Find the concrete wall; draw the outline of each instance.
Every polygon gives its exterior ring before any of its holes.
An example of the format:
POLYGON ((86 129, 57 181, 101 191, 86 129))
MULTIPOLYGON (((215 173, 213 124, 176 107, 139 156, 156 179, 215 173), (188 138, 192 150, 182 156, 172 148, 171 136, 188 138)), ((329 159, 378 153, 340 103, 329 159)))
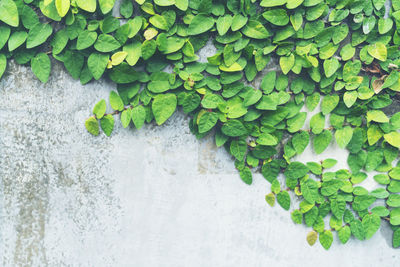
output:
MULTIPOLYGON (((61 66, 55 65, 49 82, 41 85, 28 68, 11 64, 0 84, 0 266, 300 266, 399 266, 400 253, 391 247, 391 231, 386 223, 371 240, 363 242, 351 239, 347 245, 340 245, 336 237, 331 249, 327 252, 317 243, 313 248, 307 245, 305 238, 309 228, 292 223, 289 213, 279 207, 271 208, 264 201, 264 195, 270 191, 270 186, 260 174, 256 174, 252 187, 241 182, 233 166, 233 161, 224 150, 215 148, 212 137, 199 141, 188 131, 188 118, 181 114, 175 114, 164 126, 146 125, 142 130, 122 129, 119 122, 110 139, 102 135, 96 138, 87 133, 83 123, 95 103, 102 98, 107 98, 114 85, 103 81, 91 83, 85 86, 71 79, 61 66)), ((345 160, 344 152, 333 145, 322 157, 334 156, 345 160)), ((317 159, 309 149, 300 159, 304 161, 317 159)))

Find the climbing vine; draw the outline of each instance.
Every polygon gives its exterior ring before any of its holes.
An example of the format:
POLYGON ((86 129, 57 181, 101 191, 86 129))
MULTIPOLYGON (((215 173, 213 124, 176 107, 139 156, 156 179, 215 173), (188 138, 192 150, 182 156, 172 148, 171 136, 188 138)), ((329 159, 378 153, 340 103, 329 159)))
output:
POLYGON ((198 139, 212 134, 218 147, 224 147, 233 157, 241 179, 247 184, 253 183, 252 171, 260 170, 265 179, 271 183, 271 193, 266 195, 266 202, 272 206, 277 202, 284 210, 291 210, 293 222, 313 227, 306 239, 311 246, 318 240, 325 249, 329 249, 335 232, 343 244, 352 236, 360 240, 370 239, 385 222, 393 229, 393 247, 400 247, 400 165, 398 161, 400 142, 400 112, 396 112, 400 89, 399 67, 400 63, 400 0, 124 0, 115 5, 115 0, 0 0, 0 77, 4 74, 8 60, 29 66, 40 81, 47 82, 51 72, 52 58, 62 63, 73 78, 80 80, 82 84, 105 77, 117 83, 117 90, 110 93, 109 102, 113 112, 107 113, 106 100, 101 100, 93 107, 93 114, 84 124, 90 133, 97 136, 102 131, 109 137, 114 129, 115 116, 119 116, 123 127, 134 127, 138 129, 154 120, 157 125, 165 123, 178 108, 190 117, 189 129, 198 139), (348 151, 348 169, 328 171, 338 162, 334 159, 323 159, 305 163, 293 160, 311 145, 316 155, 321 154, 334 140, 339 147, 348 151), (199 61, 198 51, 211 41, 217 51, 204 62, 199 61), (361 185, 364 181, 373 179, 376 183, 376 189, 369 191, 361 185), (293 209, 293 198, 299 199, 299 208, 293 209), (272 71, 270 67, 276 62, 280 69, 272 71))

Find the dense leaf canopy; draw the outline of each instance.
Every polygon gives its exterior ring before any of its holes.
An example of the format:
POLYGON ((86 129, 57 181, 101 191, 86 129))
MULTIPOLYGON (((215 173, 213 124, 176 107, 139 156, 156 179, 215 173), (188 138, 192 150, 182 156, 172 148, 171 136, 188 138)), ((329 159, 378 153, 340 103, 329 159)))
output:
POLYGON ((47 82, 51 75, 51 65, 54 60, 61 62, 72 77, 85 84, 103 77, 117 83, 117 92, 112 91, 109 100, 112 112, 108 114, 106 100, 101 100, 95 105, 92 115, 84 124, 92 135, 99 135, 101 130, 110 137, 115 125, 114 115, 120 115, 122 126, 139 128, 153 121, 159 125, 165 123, 178 108, 190 116, 190 129, 198 139, 213 133, 217 147, 223 146, 232 156, 241 178, 247 185, 253 183, 252 170, 259 170, 271 185, 271 193, 266 195, 266 202, 272 206, 276 202, 286 210, 292 210, 291 217, 295 223, 304 223, 313 229, 306 237, 311 246, 318 240, 326 250, 331 246, 335 230, 340 241, 345 244, 351 236, 361 240, 370 239, 385 221, 393 228, 393 247, 400 246, 400 169, 397 165, 400 145, 400 112, 396 112, 394 102, 398 101, 400 89, 399 67, 400 63, 400 0, 304 0, 122 0, 118 10, 113 8, 116 0, 0 0, 0 77, 4 74, 8 61, 14 59, 17 63, 29 65, 40 81, 47 82), (311 145, 316 155, 323 153, 333 142, 350 153, 347 160, 350 169, 328 170, 336 165, 336 159, 318 159, 313 162, 300 162, 293 159, 311 145), (209 42, 216 47, 216 53, 201 61, 198 53, 209 42), (376 189, 369 191, 361 185, 367 179, 376 182, 376 189), (292 208, 292 196, 300 197, 301 201, 297 209, 292 208), (368 178, 372 170, 378 174, 368 178))

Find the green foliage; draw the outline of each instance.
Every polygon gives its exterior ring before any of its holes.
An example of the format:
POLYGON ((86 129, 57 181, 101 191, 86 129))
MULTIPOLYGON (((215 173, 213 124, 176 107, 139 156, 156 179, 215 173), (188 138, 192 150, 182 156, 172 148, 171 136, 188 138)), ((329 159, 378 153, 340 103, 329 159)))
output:
POLYGON ((115 0, 36 0, 24 1, 0 0, 0 79, 6 70, 7 62, 13 59, 20 64, 27 64, 40 81, 47 82, 51 74, 51 65, 55 60, 61 62, 70 75, 84 84, 105 77, 117 84, 117 91, 111 91, 109 98, 111 112, 107 113, 106 100, 101 100, 93 107, 93 115, 84 122, 89 133, 98 136, 101 130, 109 137, 115 126, 114 116, 119 115, 124 128, 131 126, 140 129, 146 123, 163 124, 180 108, 190 117, 190 130, 198 139, 213 133, 218 147, 223 146, 231 154, 242 181, 247 184, 253 183, 252 169, 260 169, 265 179, 271 183, 271 193, 266 194, 266 202, 272 206, 277 202, 285 211, 295 204, 291 200, 294 194, 301 199, 299 207, 290 213, 294 223, 304 223, 313 229, 307 236, 307 243, 314 245, 318 238, 324 249, 329 249, 333 240, 332 231, 336 231, 340 242, 344 244, 353 236, 360 240, 370 239, 381 227, 381 220, 387 220, 393 227, 393 247, 400 247, 400 196, 400 167, 392 165, 398 159, 400 144, 400 114, 388 109, 400 92, 399 67, 400 61, 398 23, 400 19, 400 1, 392 1, 391 12, 385 12, 384 1, 284 0, 238 1, 150 0, 122 1, 119 9, 121 17, 112 17, 115 0), (338 146, 349 151, 347 162, 350 170, 333 170, 337 161, 332 158, 305 164, 292 157, 300 155, 310 146, 316 154, 322 154, 333 142, 333 138, 338 146), (361 184, 368 176, 369 171, 380 172, 372 178, 382 187, 369 192, 361 184), (210 40, 214 43, 216 54, 200 61, 199 52, 210 40), (280 70, 270 71, 270 62, 278 62, 280 70), (384 199, 386 206, 376 206, 377 199, 384 199), (329 229, 323 220, 329 216, 329 229), (305 111, 316 111, 311 115, 305 111), (284 182, 279 175, 282 171, 284 182))

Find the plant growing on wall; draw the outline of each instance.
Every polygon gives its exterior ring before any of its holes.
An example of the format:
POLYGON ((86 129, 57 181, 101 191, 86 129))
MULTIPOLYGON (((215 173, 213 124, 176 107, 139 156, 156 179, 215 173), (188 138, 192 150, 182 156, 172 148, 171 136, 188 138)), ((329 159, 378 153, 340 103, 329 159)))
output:
POLYGON ((259 170, 271 184, 271 193, 266 195, 266 200, 272 207, 276 202, 283 208, 289 211, 294 196, 300 199, 299 207, 291 212, 292 221, 314 228, 306 237, 311 246, 318 240, 325 249, 330 249, 334 231, 343 244, 352 236, 360 240, 370 239, 385 220, 393 228, 393 247, 400 247, 400 165, 397 165, 400 143, 400 113, 393 109, 392 103, 397 101, 400 88, 400 36, 398 30, 400 22, 400 0, 330 0, 121 0, 118 17, 111 15, 116 0, 0 0, 0 78, 10 58, 21 64, 30 64, 33 72, 41 82, 47 82, 51 72, 51 57, 63 64, 72 77, 84 84, 105 76, 117 84, 117 90, 110 93, 109 102, 114 112, 106 113, 106 100, 101 100, 93 107, 93 115, 86 120, 85 125, 90 134, 99 135, 101 130, 108 136, 112 134, 117 114, 124 128, 129 126, 139 129, 146 123, 164 124, 179 107, 190 117, 189 128, 198 139, 213 133, 217 147, 223 146, 233 157, 241 179, 247 184, 252 184, 252 170, 259 170), (347 159, 349 170, 328 171, 338 162, 334 159, 303 163, 293 160, 293 156, 300 155, 309 145, 320 155, 333 141, 350 153, 347 159), (217 52, 203 63, 196 53, 211 40, 217 52), (370 192, 360 185, 373 170, 377 174, 373 176, 378 188, 370 192), (273 60, 279 64, 280 70, 265 72, 266 66, 273 60))

